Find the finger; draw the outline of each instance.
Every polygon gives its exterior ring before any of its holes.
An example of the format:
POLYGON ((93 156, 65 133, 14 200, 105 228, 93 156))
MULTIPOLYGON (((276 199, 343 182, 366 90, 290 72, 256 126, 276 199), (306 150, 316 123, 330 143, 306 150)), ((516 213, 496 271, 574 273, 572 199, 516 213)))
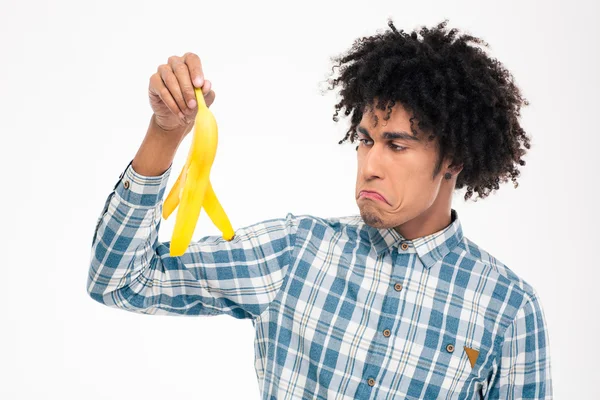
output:
POLYGON ((165 85, 181 111, 186 112, 188 108, 184 99, 180 88, 179 83, 170 65, 161 65, 159 68, 159 73, 165 85))
POLYGON ((170 92, 164 83, 162 79, 158 73, 156 73, 151 76, 150 83, 150 89, 151 93, 157 95, 166 106, 173 114, 183 118, 184 116, 179 107, 173 98, 170 92))
POLYGON ((204 95, 205 102, 208 108, 214 102, 215 98, 216 95, 214 91, 211 90, 205 97, 204 95))
POLYGON ((212 85, 210 81, 209 80, 205 80, 203 87, 202 85, 202 90, 203 96, 205 96, 211 91, 212 85))
POLYGON ((173 58, 170 62, 171 67, 179 84, 180 89, 188 109, 188 112, 196 107, 196 102, 194 88, 192 84, 189 70, 186 64, 178 58, 173 58))
POLYGON ((204 76, 201 61, 199 57, 196 54, 188 52, 183 57, 183 59, 188 68, 192 82, 193 81, 194 87, 199 88, 203 85, 204 81, 204 76))

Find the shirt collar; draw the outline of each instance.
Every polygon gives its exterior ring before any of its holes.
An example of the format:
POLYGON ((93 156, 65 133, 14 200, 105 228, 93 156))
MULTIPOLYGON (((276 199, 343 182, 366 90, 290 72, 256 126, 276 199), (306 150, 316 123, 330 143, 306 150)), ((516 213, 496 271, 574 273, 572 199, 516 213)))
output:
POLYGON ((430 268, 438 261, 444 258, 447 254, 451 252, 455 246, 463 240, 463 233, 461 224, 456 210, 451 209, 451 216, 452 222, 445 228, 429 235, 411 240, 407 240, 393 228, 379 229, 366 225, 372 245, 375 249, 378 256, 387 250, 391 251, 400 245, 404 242, 410 246, 405 250, 400 250, 400 252, 416 252, 425 267, 430 268))

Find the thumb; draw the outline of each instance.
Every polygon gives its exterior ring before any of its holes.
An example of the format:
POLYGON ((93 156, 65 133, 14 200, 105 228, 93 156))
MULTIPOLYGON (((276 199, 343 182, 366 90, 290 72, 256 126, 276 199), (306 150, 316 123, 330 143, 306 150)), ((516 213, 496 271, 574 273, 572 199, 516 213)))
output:
POLYGON ((207 107, 210 107, 213 102, 214 102, 216 94, 215 93, 212 89, 208 94, 204 96, 204 97, 207 107))

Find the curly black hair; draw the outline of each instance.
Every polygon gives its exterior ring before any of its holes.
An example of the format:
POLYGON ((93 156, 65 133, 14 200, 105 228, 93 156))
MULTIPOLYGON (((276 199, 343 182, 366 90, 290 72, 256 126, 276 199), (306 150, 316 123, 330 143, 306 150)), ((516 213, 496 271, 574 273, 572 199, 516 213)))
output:
POLYGON ((341 101, 335 105, 334 121, 338 122, 338 114, 343 107, 345 116, 351 115, 351 125, 339 145, 349 138, 352 143, 357 139, 356 129, 365 111, 373 110, 373 103, 377 100, 376 108, 384 111, 388 109, 385 120, 389 119, 394 106, 398 101, 411 115, 411 130, 418 135, 413 126, 413 119, 417 118, 419 129, 430 134, 429 141, 438 136, 438 159, 433 176, 439 173, 443 159, 448 156, 454 165, 463 165, 455 186, 458 190, 466 186, 465 202, 476 192, 484 199, 510 177, 516 189, 519 173, 516 163, 522 166, 526 164, 521 158, 526 152, 521 146, 530 149, 530 139, 518 122, 521 106, 530 104, 522 96, 510 72, 497 60, 489 57, 480 47, 470 46, 469 41, 489 47, 485 41, 468 34, 457 35, 458 29, 445 30, 448 18, 431 30, 423 26, 409 33, 396 29, 391 18, 387 21, 391 31, 357 39, 346 53, 333 58, 332 76, 327 80, 330 91, 340 84, 341 101), (340 76, 333 75, 337 67, 340 76))

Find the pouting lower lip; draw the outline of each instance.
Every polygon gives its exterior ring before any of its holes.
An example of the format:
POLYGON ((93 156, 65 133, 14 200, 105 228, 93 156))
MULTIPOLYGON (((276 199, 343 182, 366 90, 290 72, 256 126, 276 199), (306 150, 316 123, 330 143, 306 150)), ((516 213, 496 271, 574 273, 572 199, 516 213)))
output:
POLYGON ((383 196, 382 196, 377 193, 365 191, 362 191, 359 197, 363 197, 372 198, 388 203, 387 202, 383 196))

